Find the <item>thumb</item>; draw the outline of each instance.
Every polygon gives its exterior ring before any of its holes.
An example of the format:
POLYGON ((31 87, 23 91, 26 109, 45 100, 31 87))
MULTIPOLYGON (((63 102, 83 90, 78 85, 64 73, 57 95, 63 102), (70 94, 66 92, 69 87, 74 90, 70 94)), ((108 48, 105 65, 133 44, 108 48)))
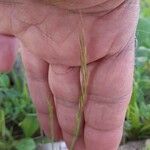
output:
POLYGON ((17 41, 16 43, 16 38, 12 36, 2 35, 0 35, 0 73, 5 72, 11 71, 12 68, 15 61, 16 53, 16 47, 17 45, 16 46, 17 41))

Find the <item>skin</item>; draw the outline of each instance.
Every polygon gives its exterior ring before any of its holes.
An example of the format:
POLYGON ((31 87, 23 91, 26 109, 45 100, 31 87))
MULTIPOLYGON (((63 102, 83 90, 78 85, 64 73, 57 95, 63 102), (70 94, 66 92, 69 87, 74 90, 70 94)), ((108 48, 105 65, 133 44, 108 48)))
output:
POLYGON ((12 2, 0 0, 0 71, 5 72, 10 70, 15 59, 15 50, 19 42, 21 46, 21 53, 26 72, 30 92, 35 105, 40 123, 46 135, 50 136, 47 100, 53 105, 55 118, 54 123, 55 140, 59 140, 64 139, 69 148, 74 135, 73 132, 75 125, 75 116, 78 110, 81 77, 80 68, 80 54, 79 35, 83 25, 85 33, 85 42, 87 47, 89 79, 88 91, 80 135, 80 136, 75 146, 75 150, 117 150, 121 139, 125 115, 131 95, 132 89, 134 65, 135 33, 139 11, 139 4, 138 0, 101 0, 69 1, 58 3, 48 3, 38 0, 20 0, 12 2), (81 12, 83 22, 81 25, 81 12))

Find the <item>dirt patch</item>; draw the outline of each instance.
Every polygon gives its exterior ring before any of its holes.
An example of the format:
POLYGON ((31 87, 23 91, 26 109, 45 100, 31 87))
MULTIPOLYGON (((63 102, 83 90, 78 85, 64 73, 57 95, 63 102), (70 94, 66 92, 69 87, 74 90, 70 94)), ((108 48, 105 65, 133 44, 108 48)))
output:
POLYGON ((146 144, 148 140, 146 142, 144 141, 130 142, 120 147, 119 150, 147 150, 149 149, 146 149, 146 145, 148 144, 146 144))

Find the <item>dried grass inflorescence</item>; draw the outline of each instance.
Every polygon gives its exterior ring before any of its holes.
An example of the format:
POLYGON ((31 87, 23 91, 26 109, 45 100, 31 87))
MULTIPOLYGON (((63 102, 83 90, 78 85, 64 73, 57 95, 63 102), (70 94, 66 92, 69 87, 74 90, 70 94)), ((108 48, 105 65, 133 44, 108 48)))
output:
MULTIPOLYGON (((80 134, 80 131, 82 123, 84 111, 84 108, 87 97, 88 81, 89 76, 88 76, 87 59, 87 50, 85 42, 84 35, 83 20, 82 15, 79 11, 80 15, 81 27, 81 31, 79 35, 80 51, 81 70, 82 79, 81 86, 81 93, 79 99, 79 104, 78 111, 76 115, 75 123, 75 127, 73 135, 74 135, 72 141, 71 145, 69 149, 70 150, 74 150, 74 147, 77 141, 80 134)), ((47 101, 49 113, 49 121, 50 133, 52 141, 52 142, 55 141, 54 136, 54 123, 53 125, 54 117, 53 107, 50 102, 51 101, 47 101)))
POLYGON ((87 58, 87 50, 84 37, 84 33, 83 22, 82 14, 80 12, 81 24, 81 31, 79 36, 80 46, 80 53, 81 69, 82 80, 81 87, 81 94, 79 98, 79 106, 78 111, 76 115, 75 126, 74 134, 73 134, 74 136, 72 142, 72 143, 69 150, 74 150, 74 147, 77 141, 80 134, 80 131, 81 127, 84 114, 84 108, 87 97, 88 81, 89 76, 88 75, 87 58))

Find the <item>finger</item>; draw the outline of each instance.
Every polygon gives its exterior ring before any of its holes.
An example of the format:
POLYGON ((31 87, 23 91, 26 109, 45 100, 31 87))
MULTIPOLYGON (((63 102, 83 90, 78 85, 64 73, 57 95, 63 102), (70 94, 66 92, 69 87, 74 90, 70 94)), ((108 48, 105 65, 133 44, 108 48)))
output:
MULTIPOLYGON (((74 130, 76 126, 76 121, 75 123, 76 117, 76 115, 78 111, 78 107, 80 91, 80 68, 78 67, 72 67, 60 65, 51 65, 49 71, 49 83, 51 88, 54 95, 55 104, 57 113, 58 120, 61 128, 62 129, 63 137, 69 148, 75 135, 74 132, 74 130)), ((83 119, 80 133, 80 136, 77 142, 76 141, 75 149, 82 150, 84 150, 83 131, 83 119)))
POLYGON ((88 150, 94 149, 95 150, 99 150, 99 145, 104 150, 115 150, 118 148, 122 135, 123 126, 126 112, 129 101, 131 96, 133 76, 134 64, 134 38, 126 47, 123 51, 113 56, 91 63, 88 67, 90 74, 89 84, 88 99, 84 114, 85 116, 85 125, 84 136, 86 148, 88 150))
POLYGON ((55 108, 53 100, 53 96, 49 87, 48 80, 48 70, 49 64, 48 64, 44 61, 38 57, 34 55, 28 51, 27 50, 23 50, 22 53, 23 62, 25 66, 27 76, 28 84, 32 99, 33 99, 33 102, 36 108, 37 113, 40 124, 44 131, 47 136, 50 137, 54 136, 55 141, 56 140, 60 140, 61 138, 61 132, 57 119, 55 112, 55 108), (51 109, 52 107, 53 109, 53 118, 50 118, 51 115, 49 110, 51 109), (50 109, 49 103, 51 106, 51 108, 50 109))
POLYGON ((12 36, 0 35, 0 72, 7 72, 11 70, 15 61, 17 45, 16 42, 16 38, 12 36))

